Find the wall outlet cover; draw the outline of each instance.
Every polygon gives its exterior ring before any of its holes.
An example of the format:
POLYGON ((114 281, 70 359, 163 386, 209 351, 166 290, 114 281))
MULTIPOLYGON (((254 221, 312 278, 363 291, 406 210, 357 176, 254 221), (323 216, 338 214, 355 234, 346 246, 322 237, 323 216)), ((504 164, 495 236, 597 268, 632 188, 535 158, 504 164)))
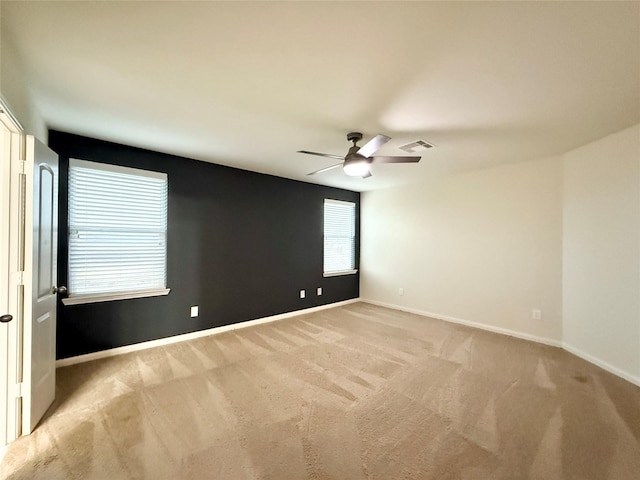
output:
POLYGON ((199 314, 199 307, 197 306, 191 306, 190 311, 190 315, 193 319, 193 317, 197 317, 199 314))

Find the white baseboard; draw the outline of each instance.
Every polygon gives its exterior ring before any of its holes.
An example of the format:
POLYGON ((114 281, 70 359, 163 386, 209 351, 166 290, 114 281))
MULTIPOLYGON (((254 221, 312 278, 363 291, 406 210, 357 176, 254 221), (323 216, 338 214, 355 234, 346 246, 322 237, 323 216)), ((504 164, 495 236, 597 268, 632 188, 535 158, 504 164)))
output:
POLYGON ((462 319, 454 317, 420 310, 393 304, 385 303, 367 299, 361 299, 362 302, 402 311, 436 319, 480 329, 500 334, 514 337, 539 343, 556 347, 562 347, 562 342, 559 340, 534 335, 472 321, 462 319))
MULTIPOLYGON (((56 367, 62 367, 137 351, 184 341, 280 320, 359 302, 362 302, 450 322, 535 342, 561 348, 599 367, 640 387, 640 378, 622 370, 565 342, 557 340, 475 322, 454 317, 388 303, 368 299, 356 298, 348 300, 248 321, 174 336, 111 349, 93 353, 57 360, 56 367)), ((6 449, 0 448, 0 460, 6 449)))
POLYGON ((571 353, 603 369, 628 381, 640 387, 640 377, 628 373, 614 366, 567 343, 563 341, 562 348, 571 353))
POLYGON ((640 378, 611 365, 565 342, 545 337, 541 337, 529 334, 466 320, 453 317, 424 311, 407 307, 366 299, 361 299, 362 302, 433 318, 481 329, 496 333, 502 334, 561 348, 601 368, 634 384, 640 387, 640 378))
POLYGON ((62 367, 90 361, 114 356, 180 342, 217 334, 225 332, 280 320, 359 302, 359 298, 347 300, 333 303, 261 318, 213 328, 139 343, 72 357, 61 359, 56 361, 56 367, 62 367))

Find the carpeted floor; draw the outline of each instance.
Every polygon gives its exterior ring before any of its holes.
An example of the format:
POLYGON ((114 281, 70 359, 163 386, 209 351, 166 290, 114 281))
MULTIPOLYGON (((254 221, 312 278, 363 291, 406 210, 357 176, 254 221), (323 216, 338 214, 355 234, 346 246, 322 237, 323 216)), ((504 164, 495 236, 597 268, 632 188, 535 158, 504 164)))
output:
POLYGON ((222 480, 265 479, 284 480, 307 479, 474 479, 588 479, 637 480, 640 476, 640 388, 559 349, 357 302, 343 307, 182 343, 58 369, 58 398, 52 410, 33 434, 10 444, 0 471, 2 479, 211 479, 222 480))

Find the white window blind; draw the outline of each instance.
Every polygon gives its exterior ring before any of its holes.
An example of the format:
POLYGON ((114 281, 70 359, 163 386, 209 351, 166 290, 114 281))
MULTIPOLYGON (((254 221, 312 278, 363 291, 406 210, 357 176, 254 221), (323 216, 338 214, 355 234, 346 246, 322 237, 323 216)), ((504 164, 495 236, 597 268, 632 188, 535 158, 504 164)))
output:
POLYGON ((69 291, 71 297, 132 292, 152 291, 166 288, 166 248, 168 183, 167 174, 72 159, 69 168, 69 291))
POLYGON ((323 270, 325 276, 355 273, 355 203, 328 199, 324 200, 324 265, 323 270))

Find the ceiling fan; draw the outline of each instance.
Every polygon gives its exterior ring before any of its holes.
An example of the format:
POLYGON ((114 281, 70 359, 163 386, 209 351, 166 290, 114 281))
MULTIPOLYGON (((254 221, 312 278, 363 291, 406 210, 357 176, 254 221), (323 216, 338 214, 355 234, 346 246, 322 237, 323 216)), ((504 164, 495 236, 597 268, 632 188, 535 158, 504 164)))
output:
POLYGON ((380 134, 378 134, 361 147, 356 146, 357 142, 363 138, 363 134, 359 132, 351 132, 347 134, 347 140, 353 142, 353 146, 349 148, 346 156, 342 156, 308 151, 297 151, 300 153, 338 159, 342 162, 310 173, 307 175, 313 175, 325 172, 334 168, 342 166, 345 173, 350 176, 360 176, 363 178, 367 178, 371 176, 369 165, 373 163, 415 163, 420 161, 421 156, 372 156, 374 153, 390 140, 390 137, 380 134))

